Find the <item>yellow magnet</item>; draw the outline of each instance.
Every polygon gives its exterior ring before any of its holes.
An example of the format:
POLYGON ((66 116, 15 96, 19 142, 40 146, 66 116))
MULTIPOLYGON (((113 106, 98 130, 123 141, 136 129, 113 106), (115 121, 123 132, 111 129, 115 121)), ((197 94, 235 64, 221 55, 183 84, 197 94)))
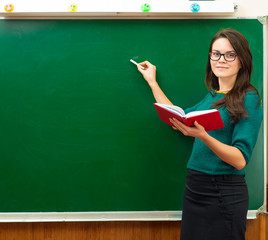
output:
POLYGON ((14 5, 9 3, 5 5, 4 8, 6 12, 13 12, 14 10, 14 5))
POLYGON ((78 6, 76 4, 72 3, 68 6, 68 10, 71 12, 76 12, 78 10, 78 6))

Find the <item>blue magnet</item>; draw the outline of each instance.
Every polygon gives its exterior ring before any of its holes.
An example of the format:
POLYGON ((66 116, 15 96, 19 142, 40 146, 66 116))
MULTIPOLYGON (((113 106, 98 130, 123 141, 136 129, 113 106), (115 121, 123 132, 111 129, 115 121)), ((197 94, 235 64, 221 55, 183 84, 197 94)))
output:
POLYGON ((200 10, 200 5, 196 3, 193 3, 190 8, 192 12, 199 12, 200 10))

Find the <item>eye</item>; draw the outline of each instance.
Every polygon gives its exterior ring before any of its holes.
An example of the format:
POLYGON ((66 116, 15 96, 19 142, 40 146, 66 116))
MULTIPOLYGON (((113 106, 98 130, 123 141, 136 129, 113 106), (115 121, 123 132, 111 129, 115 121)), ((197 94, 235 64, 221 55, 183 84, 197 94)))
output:
POLYGON ((226 56, 229 57, 233 57, 237 54, 233 53, 226 53, 226 56))
POLYGON ((212 52, 212 55, 216 57, 220 56, 220 53, 216 52, 212 52))

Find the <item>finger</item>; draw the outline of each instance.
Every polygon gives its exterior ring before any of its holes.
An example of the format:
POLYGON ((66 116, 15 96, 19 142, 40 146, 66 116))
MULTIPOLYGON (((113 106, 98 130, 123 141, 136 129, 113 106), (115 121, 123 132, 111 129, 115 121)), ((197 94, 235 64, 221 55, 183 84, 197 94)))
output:
POLYGON ((142 62, 139 64, 152 65, 149 61, 148 61, 147 60, 142 62))
POLYGON ((178 127, 177 130, 181 132, 183 135, 187 136, 187 132, 184 128, 178 127))
POLYGON ((190 135, 191 128, 182 123, 176 119, 172 118, 174 119, 170 119, 171 123, 181 132, 186 136, 190 136, 191 134, 190 135))
POLYGON ((138 64, 137 67, 140 72, 144 71, 146 68, 147 67, 140 65, 142 64, 138 64))
POLYGON ((147 61, 143 61, 145 62, 141 62, 138 64, 144 67, 147 67, 151 64, 147 61))
POLYGON ((173 119, 170 118, 169 120, 172 124, 174 128, 177 128, 177 124, 174 120, 173 122, 173 119))
POLYGON ((172 120, 169 121, 174 125, 172 127, 174 130, 178 130, 183 133, 184 133, 185 130, 182 128, 184 127, 182 127, 178 124, 172 120))
POLYGON ((144 72, 150 68, 146 65, 144 64, 138 64, 137 66, 138 70, 142 70, 144 72))
POLYGON ((178 128, 178 127, 182 127, 185 126, 185 125, 176 119, 174 118, 170 118, 170 121, 174 126, 178 128))
POLYGON ((156 70, 156 67, 148 61, 145 61, 138 64, 140 65, 146 68, 146 69, 149 68, 155 68, 156 70))
POLYGON ((204 129, 204 127, 196 121, 195 120, 194 125, 195 127, 199 129, 204 129))

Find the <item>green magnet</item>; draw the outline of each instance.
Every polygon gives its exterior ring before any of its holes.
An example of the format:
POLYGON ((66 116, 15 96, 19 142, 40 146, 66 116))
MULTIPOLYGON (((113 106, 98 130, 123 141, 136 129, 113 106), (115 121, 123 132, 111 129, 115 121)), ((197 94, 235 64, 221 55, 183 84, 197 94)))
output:
POLYGON ((148 4, 146 3, 141 6, 141 11, 144 12, 149 12, 151 10, 151 6, 148 4))

